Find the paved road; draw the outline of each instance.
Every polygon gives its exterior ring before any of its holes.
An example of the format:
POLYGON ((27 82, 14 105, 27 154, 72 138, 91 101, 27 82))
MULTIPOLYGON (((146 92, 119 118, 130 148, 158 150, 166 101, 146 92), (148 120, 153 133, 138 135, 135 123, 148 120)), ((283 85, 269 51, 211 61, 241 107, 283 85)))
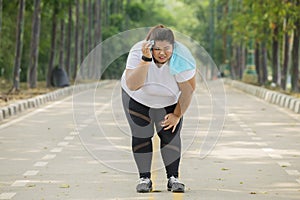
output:
POLYGON ((187 191, 183 194, 173 194, 167 191, 165 173, 162 167, 161 158, 158 151, 158 138, 154 138, 155 151, 153 165, 153 172, 154 192, 146 194, 137 194, 134 189, 137 182, 136 169, 130 151, 130 143, 129 130, 123 114, 120 102, 119 82, 111 82, 100 86, 94 90, 88 90, 40 108, 4 122, 0 126, 0 199, 32 200, 52 200, 56 199, 67 200, 90 200, 94 199, 109 200, 115 199, 122 200, 152 200, 156 199, 193 200, 246 200, 250 199, 261 200, 300 200, 300 116, 291 112, 266 103, 256 98, 226 86, 226 110, 222 109, 224 98, 221 87, 216 83, 204 84, 199 84, 191 106, 186 115, 182 134, 183 146, 183 156, 181 166, 181 180, 185 182, 187 191))

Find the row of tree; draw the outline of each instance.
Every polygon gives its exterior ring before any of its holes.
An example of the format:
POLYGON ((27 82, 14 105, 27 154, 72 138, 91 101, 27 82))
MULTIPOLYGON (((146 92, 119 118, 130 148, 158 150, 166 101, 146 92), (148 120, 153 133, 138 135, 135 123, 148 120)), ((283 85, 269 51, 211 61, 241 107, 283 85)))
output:
POLYGON ((223 52, 223 62, 228 62, 231 67, 231 74, 233 78, 242 78, 246 67, 251 65, 255 65, 257 75, 259 84, 266 84, 270 81, 286 91, 288 78, 291 77, 291 87, 294 92, 299 92, 299 61, 300 17, 300 0, 219 0, 216 5, 216 9, 220 11, 216 16, 218 20, 217 27, 222 36, 223 52), (254 63, 251 63, 251 53, 254 53, 254 63))
MULTIPOLYGON (((65 69, 70 79, 74 79, 80 65, 89 52, 98 44, 111 36, 126 30, 143 27, 148 27, 158 24, 164 24, 180 32, 190 36, 207 50, 218 66, 224 66, 229 69, 232 79, 242 79, 249 66, 254 66, 258 77, 257 84, 268 84, 273 83, 284 90, 287 85, 287 80, 291 77, 292 91, 299 92, 299 70, 300 0, 205 0, 201 1, 185 0, 166 0, 162 1, 154 0, 149 1, 143 0, 53 0, 49 1, 43 0, 14 0, 8 1, 0 0, 0 77, 9 80, 14 80, 14 85, 17 90, 19 81, 27 82, 30 88, 36 87, 37 81, 47 81, 47 85, 50 86, 52 69, 56 66, 65 69)), ((126 55, 112 63, 102 76, 104 78, 119 78, 124 68, 126 55)))
POLYGON ((230 76, 234 79, 242 79, 246 72, 248 71, 247 66, 255 66, 250 73, 257 74, 257 79, 251 80, 258 84, 263 85, 272 83, 285 90, 287 89, 287 81, 290 76, 292 91, 299 92, 299 50, 300 28, 300 0, 216 0, 200 1, 184 0, 185 3, 193 7, 194 14, 197 19, 197 23, 189 24, 187 28, 191 36, 206 48, 214 59, 218 66, 224 66, 219 69, 229 68, 230 76))
MULTIPOLYGON (((18 0, 6 1, 0 0, 0 78, 13 81, 13 90, 19 90, 19 85, 20 81, 27 82, 29 87, 33 88, 37 87, 37 81, 46 81, 49 88, 51 85, 51 75, 54 68, 56 67, 64 69, 70 79, 74 79, 80 65, 91 50, 102 41, 111 36, 120 32, 133 28, 146 26, 147 27, 162 23, 170 26, 175 24, 175 20, 172 17, 169 11, 165 10, 164 5, 157 1, 133 0, 53 0, 49 1, 43 0, 18 0)), ((125 66, 120 66, 120 62, 124 65, 124 59, 118 62, 117 71, 112 67, 103 75, 107 78, 118 78, 125 66)))

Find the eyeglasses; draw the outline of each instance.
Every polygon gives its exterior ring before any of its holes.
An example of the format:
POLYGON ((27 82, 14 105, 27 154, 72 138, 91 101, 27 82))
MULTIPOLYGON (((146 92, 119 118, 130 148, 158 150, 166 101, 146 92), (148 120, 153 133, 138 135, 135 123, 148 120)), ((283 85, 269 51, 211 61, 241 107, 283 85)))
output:
POLYGON ((172 48, 172 46, 167 46, 163 48, 159 47, 153 47, 153 51, 156 51, 161 52, 162 51, 167 52, 171 52, 172 48))

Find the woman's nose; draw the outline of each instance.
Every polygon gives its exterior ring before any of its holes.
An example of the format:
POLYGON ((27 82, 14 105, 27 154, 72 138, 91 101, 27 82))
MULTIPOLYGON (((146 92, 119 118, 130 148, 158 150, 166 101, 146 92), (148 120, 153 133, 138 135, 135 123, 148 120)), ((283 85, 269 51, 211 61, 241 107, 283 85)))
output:
POLYGON ((159 54, 164 55, 165 53, 164 49, 163 51, 162 49, 159 53, 159 54))

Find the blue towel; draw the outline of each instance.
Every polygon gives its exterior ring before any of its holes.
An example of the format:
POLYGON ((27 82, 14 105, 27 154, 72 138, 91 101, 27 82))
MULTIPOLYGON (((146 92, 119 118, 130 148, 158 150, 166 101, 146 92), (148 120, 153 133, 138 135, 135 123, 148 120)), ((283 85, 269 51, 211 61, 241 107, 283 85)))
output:
POLYGON ((196 68, 196 62, 193 56, 187 47, 180 43, 176 41, 174 44, 174 47, 172 56, 170 60, 169 67, 170 65, 170 73, 173 75, 180 73, 184 71, 191 70, 196 68))

